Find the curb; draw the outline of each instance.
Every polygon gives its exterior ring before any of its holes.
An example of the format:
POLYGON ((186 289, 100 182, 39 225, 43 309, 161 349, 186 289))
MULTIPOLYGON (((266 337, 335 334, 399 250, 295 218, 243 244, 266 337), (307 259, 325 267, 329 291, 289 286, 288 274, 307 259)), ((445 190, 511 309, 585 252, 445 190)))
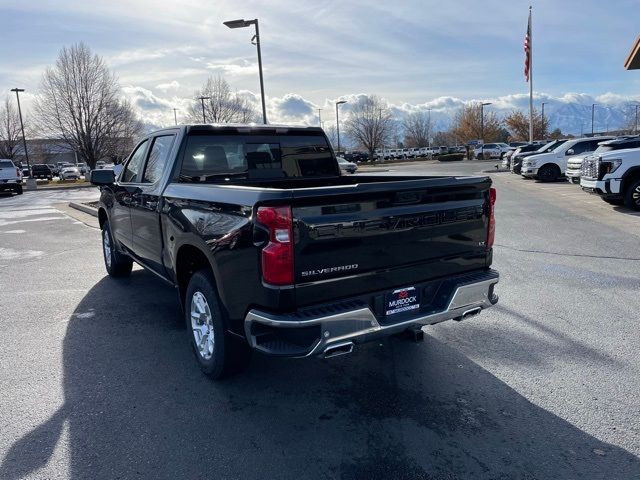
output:
POLYGON ((40 185, 34 190, 29 191, 46 190, 54 190, 81 189, 85 188, 96 187, 92 184, 80 185, 67 184, 67 186, 59 185, 40 185))
POLYGON ((98 216, 98 210, 92 207, 79 203, 73 202, 71 202, 67 205, 70 207, 88 214, 93 216, 97 218, 98 216))

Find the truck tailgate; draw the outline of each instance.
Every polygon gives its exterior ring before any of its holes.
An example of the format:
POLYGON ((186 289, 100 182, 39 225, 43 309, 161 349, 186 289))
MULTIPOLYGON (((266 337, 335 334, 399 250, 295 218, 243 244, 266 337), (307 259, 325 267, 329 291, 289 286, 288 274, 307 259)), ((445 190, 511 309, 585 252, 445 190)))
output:
POLYGON ((487 177, 439 177, 394 181, 391 177, 388 181, 339 187, 299 189, 293 191, 293 216, 294 222, 296 302, 299 307, 329 300, 335 300, 382 289, 391 289, 454 274, 485 268, 490 262, 491 251, 486 246, 488 226, 488 197, 491 180, 487 177))

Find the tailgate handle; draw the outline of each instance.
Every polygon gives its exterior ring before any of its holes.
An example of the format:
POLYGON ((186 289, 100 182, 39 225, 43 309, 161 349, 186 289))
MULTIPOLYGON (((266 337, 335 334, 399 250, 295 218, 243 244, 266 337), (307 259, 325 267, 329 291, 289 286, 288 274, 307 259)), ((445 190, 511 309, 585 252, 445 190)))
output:
POLYGON ((396 204, 402 204, 419 203, 421 199, 420 192, 396 192, 394 202, 396 204))

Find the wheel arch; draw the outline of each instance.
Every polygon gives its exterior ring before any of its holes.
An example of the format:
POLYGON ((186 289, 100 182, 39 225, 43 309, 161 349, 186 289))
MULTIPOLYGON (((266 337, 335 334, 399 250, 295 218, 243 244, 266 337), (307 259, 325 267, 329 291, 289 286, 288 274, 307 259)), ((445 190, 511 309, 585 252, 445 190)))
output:
POLYGON ((101 206, 98 210, 98 218, 100 229, 102 230, 105 223, 107 222, 108 218, 106 211, 106 209, 102 207, 101 206))
POLYGON ((620 188, 620 194, 624 194, 629 185, 640 178, 640 166, 635 166, 627 170, 622 177, 620 188))
MULTIPOLYGON (((210 271, 214 280, 216 291, 218 286, 216 271, 211 260, 205 251, 201 248, 191 243, 184 243, 177 248, 175 258, 174 272, 180 300, 183 306, 185 305, 185 297, 190 278, 196 272, 205 268, 210 271)), ((217 295, 221 296, 219 290, 217 295)))

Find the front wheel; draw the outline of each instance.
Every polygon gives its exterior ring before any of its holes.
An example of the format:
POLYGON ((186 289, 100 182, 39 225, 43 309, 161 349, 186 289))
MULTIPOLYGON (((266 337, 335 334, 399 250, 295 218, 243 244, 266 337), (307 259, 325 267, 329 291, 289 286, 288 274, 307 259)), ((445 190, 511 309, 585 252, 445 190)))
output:
POLYGON ((117 252, 110 228, 109 222, 105 222, 102 229, 102 236, 103 254, 106 270, 109 275, 115 277, 121 277, 128 276, 131 272, 133 263, 130 258, 118 252, 117 252))
POLYGON ((201 370, 212 379, 217 380, 241 371, 248 365, 251 354, 251 350, 245 341, 236 338, 228 332, 221 312, 213 278, 209 269, 203 269, 193 274, 188 285, 185 298, 185 321, 192 349, 201 370))
POLYGON ((537 177, 541 182, 551 182, 557 180, 560 174, 559 168, 555 165, 549 164, 543 166, 538 170, 537 177))
POLYGON ((634 181, 626 190, 624 197, 624 203, 626 207, 636 211, 640 211, 640 179, 634 181))

